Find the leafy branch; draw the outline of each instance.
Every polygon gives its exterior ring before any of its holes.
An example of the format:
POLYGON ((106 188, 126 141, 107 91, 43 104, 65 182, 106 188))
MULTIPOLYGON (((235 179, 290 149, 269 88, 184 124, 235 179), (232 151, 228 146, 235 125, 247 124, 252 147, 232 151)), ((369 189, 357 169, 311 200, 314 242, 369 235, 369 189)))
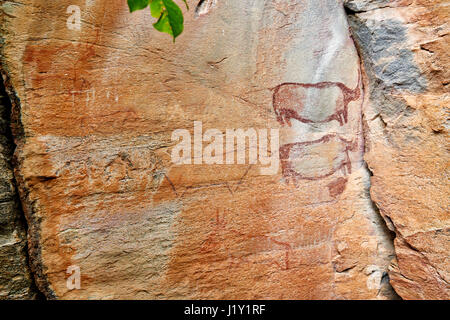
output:
MULTIPOLYGON (((151 14, 154 18, 158 18, 157 22, 153 24, 154 28, 159 31, 166 33, 172 36, 174 43, 176 38, 183 32, 184 26, 184 19, 182 11, 178 5, 172 0, 128 0, 128 5, 131 13, 132 12, 150 7, 151 14)), ((186 0, 182 0, 185 4, 187 9, 190 10, 186 0)))

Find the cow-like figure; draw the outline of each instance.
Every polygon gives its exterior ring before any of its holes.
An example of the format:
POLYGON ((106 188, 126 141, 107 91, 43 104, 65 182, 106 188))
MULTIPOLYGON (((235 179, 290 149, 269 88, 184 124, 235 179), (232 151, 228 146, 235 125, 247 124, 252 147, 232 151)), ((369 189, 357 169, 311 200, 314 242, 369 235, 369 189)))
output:
POLYGON ((350 102, 358 100, 361 96, 361 75, 358 71, 358 83, 355 89, 351 89, 340 82, 299 83, 283 83, 274 88, 273 99, 273 107, 277 116, 277 120, 283 125, 287 124, 291 127, 291 119, 295 119, 304 123, 325 123, 334 120, 338 121, 341 126, 348 122, 348 106, 350 102), (330 101, 335 101, 331 105, 330 101))
POLYGON ((351 160, 348 152, 357 150, 358 144, 344 139, 336 134, 331 134, 314 141, 292 143, 283 145, 280 149, 280 157, 282 168, 282 174, 288 183, 291 179, 296 185, 300 179, 309 180, 319 180, 330 176, 341 169, 344 176, 351 174, 352 168, 351 160))

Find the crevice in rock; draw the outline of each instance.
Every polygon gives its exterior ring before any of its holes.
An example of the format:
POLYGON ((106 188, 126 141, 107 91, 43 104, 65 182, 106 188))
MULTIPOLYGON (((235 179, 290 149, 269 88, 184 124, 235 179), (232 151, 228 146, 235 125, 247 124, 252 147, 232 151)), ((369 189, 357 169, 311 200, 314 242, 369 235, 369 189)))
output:
POLYGON ((5 97, 3 101, 5 107, 5 111, 2 118, 6 125, 3 134, 6 139, 2 143, 8 150, 7 159, 14 173, 12 180, 14 191, 14 200, 19 216, 20 214, 19 220, 25 231, 27 238, 24 253, 31 277, 31 282, 29 286, 34 299, 43 300, 47 297, 38 285, 37 279, 37 275, 35 271, 34 263, 30 253, 30 241, 33 237, 31 229, 23 207, 23 200, 20 196, 20 192, 16 174, 17 163, 14 154, 17 146, 18 136, 23 137, 23 129, 19 117, 19 112, 13 107, 19 105, 19 99, 15 94, 10 84, 8 76, 1 63, 0 65, 0 69, 3 81, 0 81, 0 95, 5 97))
MULTIPOLYGON (((349 28, 360 62, 360 68, 362 75, 363 106, 365 105, 366 99, 370 99, 369 89, 367 86, 367 74, 365 74, 364 61, 360 46, 349 22, 349 28)), ((394 243, 396 235, 395 231, 391 229, 384 215, 382 215, 375 201, 372 199, 370 191, 371 186, 369 186, 369 199, 372 204, 373 210, 380 218, 379 220, 382 221, 383 231, 386 235, 389 235, 389 240, 393 248, 395 248, 394 243)), ((396 292, 394 288, 390 283, 389 274, 387 272, 383 273, 382 282, 389 292, 385 295, 390 297, 394 300, 402 300, 401 296, 396 292)), ((368 126, 365 124, 367 120, 366 121, 364 111, 363 108, 361 118, 363 123, 362 127, 364 143, 363 151, 367 152, 367 134, 368 126)), ((344 1, 344 7, 347 19, 351 15, 357 14, 357 12, 348 7, 344 1)), ((364 165, 371 178, 373 176, 373 172, 371 171, 367 162, 363 156, 364 165)), ((395 253, 391 260, 391 261, 396 258, 395 253)))

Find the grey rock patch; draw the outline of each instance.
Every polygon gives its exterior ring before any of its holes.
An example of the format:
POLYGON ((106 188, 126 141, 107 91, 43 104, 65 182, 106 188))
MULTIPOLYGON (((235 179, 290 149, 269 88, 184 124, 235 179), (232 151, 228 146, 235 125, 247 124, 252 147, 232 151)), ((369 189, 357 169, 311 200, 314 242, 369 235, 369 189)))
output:
POLYGON ((390 19, 378 21, 362 18, 359 14, 349 16, 349 22, 356 40, 358 44, 362 55, 366 70, 372 79, 376 81, 377 85, 381 85, 387 90, 392 89, 402 91, 408 91, 412 93, 420 93, 425 91, 427 86, 427 81, 421 74, 420 70, 415 63, 413 52, 407 47, 406 40, 406 27, 399 21, 390 19))

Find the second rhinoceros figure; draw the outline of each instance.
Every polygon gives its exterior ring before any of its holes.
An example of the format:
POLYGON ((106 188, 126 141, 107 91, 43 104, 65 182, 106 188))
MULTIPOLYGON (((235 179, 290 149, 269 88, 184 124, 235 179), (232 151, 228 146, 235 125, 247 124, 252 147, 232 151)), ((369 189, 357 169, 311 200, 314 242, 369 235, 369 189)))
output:
POLYGON ((291 143, 283 145, 280 149, 280 158, 282 166, 282 173, 287 182, 292 179, 295 185, 300 179, 307 180, 317 180, 326 178, 333 175, 338 171, 342 170, 342 175, 346 176, 352 172, 352 163, 350 157, 349 152, 356 151, 358 145, 357 141, 348 141, 336 134, 329 134, 317 140, 312 141, 291 143))

